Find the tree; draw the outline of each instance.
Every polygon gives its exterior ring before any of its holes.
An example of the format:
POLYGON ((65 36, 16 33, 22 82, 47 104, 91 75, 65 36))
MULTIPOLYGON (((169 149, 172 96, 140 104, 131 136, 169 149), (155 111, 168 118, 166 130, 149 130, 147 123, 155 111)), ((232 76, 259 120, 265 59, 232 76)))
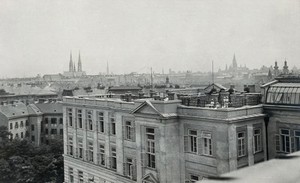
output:
POLYGON ((0 126, 0 140, 1 144, 0 142, 0 147, 5 145, 7 142, 8 144, 9 138, 11 134, 8 130, 6 126, 0 126))
POLYGON ((63 144, 62 139, 49 139, 49 145, 42 145, 37 147, 29 141, 25 139, 23 140, 18 139, 10 140, 8 139, 9 133, 5 127, 0 127, 0 137, 5 140, 0 149, 0 182, 7 183, 13 182, 20 183, 27 182, 25 183, 48 182, 54 182, 58 183, 63 182, 64 173, 63 166, 63 144))
POLYGON ((11 178, 12 171, 8 162, 4 159, 0 159, 0 182, 8 182, 12 179, 11 178))

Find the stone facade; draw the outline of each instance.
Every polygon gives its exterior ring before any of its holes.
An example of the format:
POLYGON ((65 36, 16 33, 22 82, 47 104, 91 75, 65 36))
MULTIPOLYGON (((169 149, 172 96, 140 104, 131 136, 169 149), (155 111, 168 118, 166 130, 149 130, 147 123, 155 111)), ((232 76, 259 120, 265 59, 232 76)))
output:
POLYGON ((22 103, 15 103, 17 104, 10 105, 0 106, 0 126, 7 126, 9 132, 12 134, 10 138, 15 139, 15 138, 24 139, 28 139, 38 146, 42 143, 46 143, 47 145, 49 139, 58 138, 62 139, 63 133, 62 105, 59 103, 51 103, 35 104, 31 104, 27 106, 22 103), (46 123, 45 121, 50 121, 46 123))
POLYGON ((163 101, 139 99, 132 102, 125 102, 121 100, 66 97, 63 100, 64 132, 64 154, 65 182, 81 182, 122 183, 137 182, 141 183, 152 182, 170 183, 179 182, 194 182, 210 176, 215 176, 266 160, 266 140, 263 109, 262 105, 248 106, 236 108, 218 108, 220 109, 187 106, 181 105, 181 101, 177 100, 163 101))

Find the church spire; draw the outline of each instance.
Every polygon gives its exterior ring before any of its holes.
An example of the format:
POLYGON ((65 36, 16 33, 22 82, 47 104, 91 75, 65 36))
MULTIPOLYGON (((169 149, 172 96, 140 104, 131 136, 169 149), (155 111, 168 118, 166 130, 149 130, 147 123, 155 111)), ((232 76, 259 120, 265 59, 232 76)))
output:
POLYGON ((78 65, 78 72, 82 72, 82 65, 81 61, 80 50, 79 52, 78 65))
POLYGON ((237 67, 237 63, 235 55, 235 52, 234 54, 233 61, 232 65, 235 70, 237 67))
POLYGON ((72 55, 72 51, 70 51, 70 55, 69 68, 69 72, 72 72, 73 70, 73 66, 72 55))
POLYGON ((109 75, 109 65, 107 60, 107 75, 109 75))
POLYGON ((283 69, 283 74, 288 74, 289 72, 289 71, 286 59, 285 58, 283 69))

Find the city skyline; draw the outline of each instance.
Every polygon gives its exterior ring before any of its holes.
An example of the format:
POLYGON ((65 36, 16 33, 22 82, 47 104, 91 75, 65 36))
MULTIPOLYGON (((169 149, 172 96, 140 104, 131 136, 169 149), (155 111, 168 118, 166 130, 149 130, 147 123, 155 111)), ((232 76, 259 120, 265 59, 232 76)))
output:
POLYGON ((83 68, 87 74, 105 73, 107 61, 111 72, 118 74, 134 72, 147 73, 151 66, 156 73, 163 70, 168 74, 168 69, 185 71, 189 70, 206 72, 211 70, 211 61, 214 60, 216 71, 230 65, 235 52, 238 65, 247 65, 250 69, 259 68, 263 65, 270 67, 276 60, 282 69, 284 60, 287 59, 290 70, 295 66, 299 68, 300 49, 300 36, 297 31, 300 27, 300 1, 294 1, 232 1, 228 2, 218 1, 163 1, 136 1, 126 2, 118 1, 114 2, 106 1, 74 1, 70 2, 50 1, 41 2, 32 0, 24 2, 1 0, 0 15, 0 54, 1 60, 0 77, 27 77, 46 74, 56 74, 68 70, 69 53, 71 49, 76 60, 80 49, 83 68))

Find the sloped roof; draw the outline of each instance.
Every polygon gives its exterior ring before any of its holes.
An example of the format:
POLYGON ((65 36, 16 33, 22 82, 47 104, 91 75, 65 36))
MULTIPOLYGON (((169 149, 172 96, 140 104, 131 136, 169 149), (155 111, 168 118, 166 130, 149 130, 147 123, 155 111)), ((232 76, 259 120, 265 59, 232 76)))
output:
POLYGON ((227 88, 222 85, 217 83, 213 83, 204 88, 204 90, 208 89, 209 87, 214 86, 220 89, 222 89, 227 90, 225 89, 227 88))
POLYGON ((27 116, 29 114, 27 108, 27 106, 23 103, 18 103, 16 104, 11 105, 13 104, 11 104, 3 106, 2 104, 0 107, 0 112, 4 114, 7 118, 10 118, 18 116, 27 116))
POLYGON ((39 110, 41 109, 37 108, 38 107, 34 104, 30 104, 27 106, 29 115, 35 114, 37 115, 44 114, 39 110))
POLYGON ((77 90, 73 90, 73 94, 74 96, 85 95, 98 95, 105 94, 105 90, 102 89, 92 88, 90 92, 85 91, 87 90, 81 89, 77 90))
POLYGON ((137 113, 139 111, 143 108, 147 106, 148 106, 156 113, 161 117, 166 118, 173 117, 177 116, 177 113, 165 113, 160 111, 152 104, 150 100, 145 100, 144 102, 135 109, 132 112, 131 110, 131 114, 137 113))
POLYGON ((136 86, 112 86, 114 87, 110 87, 109 90, 140 90, 143 88, 136 86))
POLYGON ((0 89, 4 89, 7 92, 14 95, 56 95, 56 93, 51 91, 40 88, 35 86, 36 87, 32 87, 28 85, 24 85, 16 87, 14 86, 1 86, 0 89))
POLYGON ((36 103, 38 104, 33 104, 39 109, 40 109, 41 112, 45 114, 62 114, 62 103, 36 103))
POLYGON ((260 86, 263 88, 271 85, 272 85, 279 82, 277 81, 279 80, 274 80, 272 81, 271 81, 260 86))

